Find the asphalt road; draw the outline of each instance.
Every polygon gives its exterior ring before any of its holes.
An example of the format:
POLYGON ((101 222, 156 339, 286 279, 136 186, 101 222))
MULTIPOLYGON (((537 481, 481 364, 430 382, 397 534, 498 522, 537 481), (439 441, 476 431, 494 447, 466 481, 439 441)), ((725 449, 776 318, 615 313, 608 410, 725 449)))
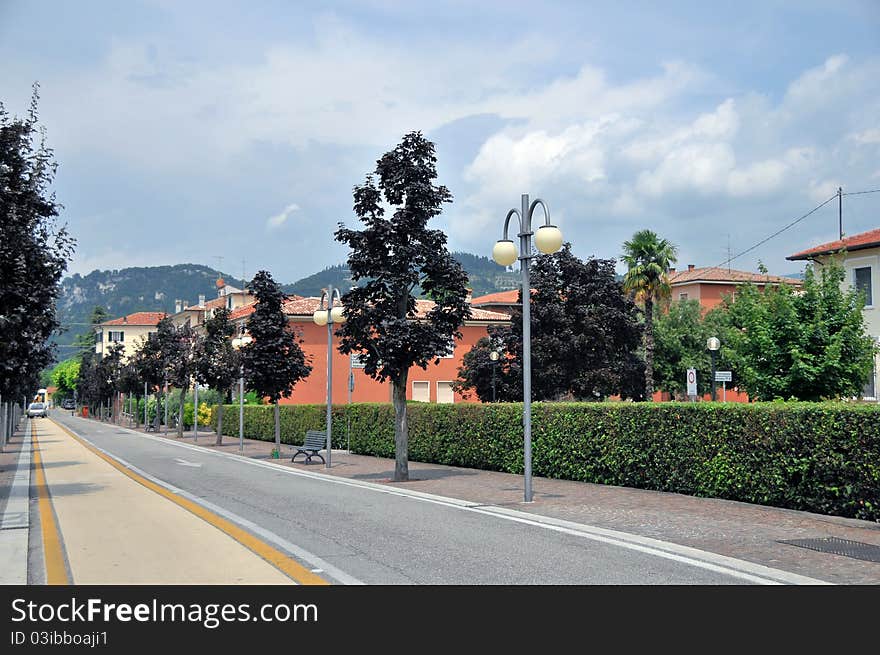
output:
POLYGON ((287 553, 331 582, 350 584, 526 584, 578 585, 675 584, 745 584, 748 580, 681 559, 585 538, 571 531, 492 513, 492 508, 466 507, 456 501, 422 497, 281 469, 270 464, 188 449, 122 428, 56 412, 52 418, 115 458, 178 493, 205 506, 287 553))

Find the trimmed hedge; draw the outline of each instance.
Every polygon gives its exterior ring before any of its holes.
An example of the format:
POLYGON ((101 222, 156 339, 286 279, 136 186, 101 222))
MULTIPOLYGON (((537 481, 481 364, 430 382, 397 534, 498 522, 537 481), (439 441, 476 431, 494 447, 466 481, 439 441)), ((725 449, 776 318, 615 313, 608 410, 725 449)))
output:
MULTIPOLYGON (((880 406, 839 403, 669 403, 534 403, 532 407, 533 474, 540 476, 712 497, 841 516, 880 521, 880 406)), ((408 409, 410 460, 522 474, 523 470, 522 403, 436 404, 410 403, 408 409)), ((347 420, 351 426, 350 442, 352 453, 394 458, 394 413, 391 403, 333 406, 333 447, 345 448, 347 420)), ((325 405, 282 405, 281 410, 282 443, 300 445, 308 429, 324 429, 325 405)), ((274 441, 274 419, 272 406, 245 406, 245 436, 274 441)), ((238 405, 228 405, 224 415, 224 434, 238 436, 238 405)), ((216 406, 212 412, 212 425, 216 428, 216 406)))

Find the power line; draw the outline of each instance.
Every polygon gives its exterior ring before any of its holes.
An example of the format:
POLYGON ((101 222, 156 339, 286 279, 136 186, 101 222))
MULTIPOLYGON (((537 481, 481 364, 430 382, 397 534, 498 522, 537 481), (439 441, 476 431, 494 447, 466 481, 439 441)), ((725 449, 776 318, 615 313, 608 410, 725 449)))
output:
POLYGON ((855 195, 860 195, 867 194, 876 193, 880 192, 880 188, 875 190, 869 190, 865 191, 853 192, 843 193, 842 195, 844 196, 855 195))
POLYGON ((836 198, 838 198, 838 194, 836 193, 825 201, 805 214, 798 218, 779 230, 752 246, 725 261, 717 266, 716 268, 723 266, 757 248, 773 238, 784 232, 803 220, 823 207, 836 198))

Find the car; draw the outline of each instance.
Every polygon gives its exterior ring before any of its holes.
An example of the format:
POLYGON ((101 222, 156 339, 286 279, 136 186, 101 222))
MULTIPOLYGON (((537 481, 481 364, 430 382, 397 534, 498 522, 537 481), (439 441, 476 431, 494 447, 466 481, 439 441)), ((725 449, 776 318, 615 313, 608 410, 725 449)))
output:
POLYGON ((41 402, 34 402, 29 405, 27 410, 27 414, 28 418, 43 417, 44 419, 47 415, 46 405, 41 402))
POLYGON ((73 400, 71 399, 65 399, 62 404, 62 408, 66 410, 71 410, 75 409, 75 404, 73 400))

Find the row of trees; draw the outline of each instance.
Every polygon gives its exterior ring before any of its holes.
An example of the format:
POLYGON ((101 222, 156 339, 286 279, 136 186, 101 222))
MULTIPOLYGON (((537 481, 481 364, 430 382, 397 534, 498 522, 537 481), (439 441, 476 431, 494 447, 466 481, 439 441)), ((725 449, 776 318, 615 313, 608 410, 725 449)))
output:
POLYGON ((35 84, 28 113, 24 118, 11 117, 0 102, 0 223, 2 230, 0 241, 0 395, 5 401, 31 396, 39 385, 40 374, 54 359, 53 349, 48 339, 59 326, 55 312, 56 301, 60 291, 59 283, 74 249, 74 241, 64 226, 57 223, 61 207, 50 188, 57 168, 52 151, 46 144, 45 131, 37 122, 38 88, 35 84))

